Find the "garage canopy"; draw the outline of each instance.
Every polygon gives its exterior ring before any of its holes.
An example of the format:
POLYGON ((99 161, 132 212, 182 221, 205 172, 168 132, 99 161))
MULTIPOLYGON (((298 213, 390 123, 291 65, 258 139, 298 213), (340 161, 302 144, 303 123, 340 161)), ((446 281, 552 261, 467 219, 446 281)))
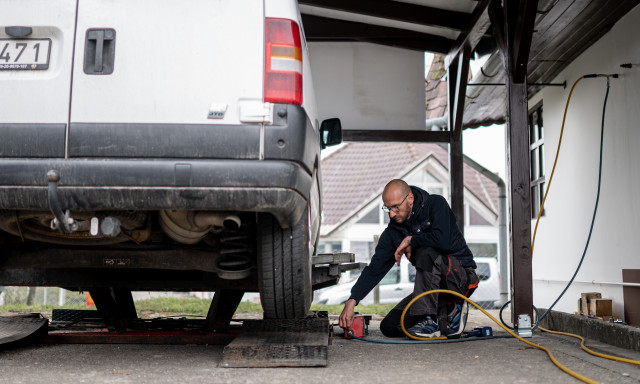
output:
MULTIPOLYGON (((447 67, 466 48, 477 55, 492 54, 480 74, 469 81, 466 93, 462 126, 466 128, 505 122, 506 99, 505 87, 494 85, 504 83, 505 70, 490 19, 492 0, 407 0, 403 1, 381 0, 299 0, 304 29, 308 41, 341 42, 367 42, 414 50, 445 54, 447 67), (492 86, 476 85, 484 83, 492 86)), ((544 86, 549 83, 573 60, 613 26, 622 17, 637 4, 640 0, 539 0, 537 3, 527 71, 528 95, 532 96, 544 86)), ((518 23, 526 23, 526 14, 518 18, 518 23)))

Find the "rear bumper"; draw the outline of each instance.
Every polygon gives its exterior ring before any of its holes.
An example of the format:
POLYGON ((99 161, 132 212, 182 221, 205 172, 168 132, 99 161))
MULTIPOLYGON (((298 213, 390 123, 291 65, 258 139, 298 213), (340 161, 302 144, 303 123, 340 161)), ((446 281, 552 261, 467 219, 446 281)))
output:
POLYGON ((72 123, 65 134, 65 124, 0 124, 0 133, 4 140, 0 142, 0 210, 48 210, 46 173, 53 169, 61 175, 58 187, 62 209, 87 211, 108 210, 158 210, 162 209, 215 210, 273 213, 283 228, 299 222, 309 198, 313 174, 320 152, 319 137, 304 110, 300 106, 276 104, 274 108, 273 124, 262 127, 257 124, 230 126, 221 125, 94 123, 72 123))
POLYGON ((271 212, 284 227, 300 220, 308 199, 312 181, 311 176, 298 162, 271 160, 191 160, 186 161, 166 160, 95 159, 3 159, 0 163, 0 210, 48 210, 46 172, 52 169, 59 171, 58 193, 63 209, 86 211, 107 210, 148 210, 171 209, 271 212))

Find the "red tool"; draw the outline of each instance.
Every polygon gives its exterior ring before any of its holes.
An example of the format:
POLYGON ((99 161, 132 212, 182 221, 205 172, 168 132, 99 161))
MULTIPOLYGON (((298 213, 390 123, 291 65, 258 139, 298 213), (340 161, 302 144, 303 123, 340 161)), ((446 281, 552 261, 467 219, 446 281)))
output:
MULTIPOLYGON (((361 337, 365 337, 368 333, 368 326, 371 319, 371 315, 366 315, 356 314, 354 318, 352 323, 351 332, 354 336, 361 337)), ((344 335, 346 338, 350 338, 349 332, 346 330, 344 330, 344 335)))

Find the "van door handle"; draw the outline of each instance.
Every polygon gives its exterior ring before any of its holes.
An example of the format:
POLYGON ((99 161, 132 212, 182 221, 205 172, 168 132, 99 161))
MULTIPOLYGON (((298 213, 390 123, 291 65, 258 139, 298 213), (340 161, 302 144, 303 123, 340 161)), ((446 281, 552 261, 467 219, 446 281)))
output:
POLYGON ((394 290, 397 291, 399 291, 404 290, 400 287, 398 287, 394 290))
POLYGON ((87 74, 96 74, 107 75, 113 73, 115 48, 115 29, 89 29, 86 35, 84 65, 84 72, 87 74))

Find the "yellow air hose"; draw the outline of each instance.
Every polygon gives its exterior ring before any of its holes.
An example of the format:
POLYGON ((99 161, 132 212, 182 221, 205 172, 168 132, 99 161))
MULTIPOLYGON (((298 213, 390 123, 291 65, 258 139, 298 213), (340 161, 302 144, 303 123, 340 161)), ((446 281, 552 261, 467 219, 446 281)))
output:
POLYGON ((561 147, 566 118, 567 113, 572 94, 576 86, 579 82, 585 78, 585 76, 582 76, 575 81, 570 91, 566 104, 559 138, 558 145, 552 169, 545 193, 543 197, 537 217, 534 231, 532 239, 531 251, 532 257, 538 225, 543 211, 545 202, 551 185, 561 147))
MULTIPOLYGON (((607 78, 612 77, 616 78, 618 75, 611 75, 594 74, 582 76, 575 81, 570 91, 566 104, 556 153, 554 163, 550 177, 541 205, 537 218, 532 240, 531 251, 533 255, 536 234, 540 218, 544 208, 544 204, 551 185, 560 150, 567 113, 572 94, 575 88, 580 81, 586 78, 607 77, 607 78)), ((584 338, 578 335, 565 332, 552 331, 538 326, 542 331, 554 334, 569 336, 582 340, 581 347, 584 351, 595 356, 616 361, 623 362, 636 365, 640 365, 640 361, 623 358, 596 352, 586 347, 584 338)), ((605 106, 606 104, 606 97, 605 99, 605 106)))
MULTIPOLYGON (((406 336, 415 340, 433 340, 444 339, 442 338, 425 338, 412 335, 407 331, 404 325, 404 318, 409 308, 420 298, 427 295, 437 293, 451 294, 465 300, 470 304, 477 308, 508 333, 517 339, 531 346, 546 352, 552 362, 559 368, 566 373, 577 379, 589 384, 598 383, 598 382, 579 374, 563 365, 558 361, 556 359, 548 348, 531 342, 521 337, 502 324, 489 313, 467 297, 454 291, 441 289, 437 289, 424 292, 412 299, 407 305, 403 311, 401 316, 400 323, 402 329, 406 336)), ((640 364, 640 362, 634 360, 624 359, 610 356, 606 358, 612 358, 618 361, 628 362, 632 364, 640 364)), ((604 357, 603 354, 597 354, 596 356, 604 357)), ((576 335, 567 334, 575 337, 576 335)))
POLYGON ((614 356, 596 352, 586 347, 585 342, 587 341, 581 336, 565 332, 554 331, 550 330, 540 327, 538 327, 541 331, 553 334, 568 336, 580 339, 581 341, 581 348, 586 352, 594 356, 598 357, 631 364, 636 365, 640 365, 640 361, 614 356))

